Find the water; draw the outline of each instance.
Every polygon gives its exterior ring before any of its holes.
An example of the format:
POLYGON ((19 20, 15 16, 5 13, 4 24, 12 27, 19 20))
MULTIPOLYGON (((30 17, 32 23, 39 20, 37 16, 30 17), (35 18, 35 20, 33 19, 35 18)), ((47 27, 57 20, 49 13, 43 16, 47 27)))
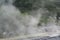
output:
POLYGON ((14 8, 16 7, 11 4, 15 1, 11 0, 6 0, 8 2, 4 2, 6 1, 4 0, 0 0, 0 6, 1 4, 0 9, 0 32, 1 36, 0 37, 2 38, 6 38, 13 37, 19 35, 27 35, 39 33, 46 33, 46 31, 48 35, 49 34, 52 38, 52 36, 56 36, 57 35, 55 34, 59 34, 59 29, 60 31, 59 26, 58 27, 55 23, 55 19, 51 18, 53 20, 48 19, 51 21, 49 22, 48 23, 46 26, 43 22, 42 25, 43 26, 37 26, 37 25, 39 22, 40 18, 42 15, 42 13, 48 13, 48 10, 41 8, 37 10, 34 11, 34 10, 30 12, 29 11, 30 15, 25 15, 23 16, 20 11, 16 8, 14 8), (54 33, 55 35, 53 35, 54 33))

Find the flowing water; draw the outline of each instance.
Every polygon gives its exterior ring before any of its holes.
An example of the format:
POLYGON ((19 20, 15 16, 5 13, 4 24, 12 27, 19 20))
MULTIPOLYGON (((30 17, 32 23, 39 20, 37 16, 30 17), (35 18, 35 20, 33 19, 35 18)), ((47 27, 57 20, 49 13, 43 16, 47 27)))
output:
POLYGON ((49 20, 51 21, 49 22, 48 23, 46 26, 43 22, 42 25, 43 26, 39 26, 37 25, 39 22, 40 18, 42 15, 42 13, 47 13, 49 12, 45 9, 40 8, 40 9, 33 11, 29 12, 30 14, 31 15, 26 14, 26 15, 21 14, 21 12, 16 8, 14 8, 16 7, 11 4, 15 1, 11 0, 6 0, 8 1, 4 0, 0 0, 0 33, 1 37, 0 35, 1 39, 2 37, 5 38, 13 37, 19 35, 27 35, 40 33, 44 33, 48 32, 46 33, 50 35, 48 36, 52 36, 50 37, 58 35, 60 32, 59 33, 60 28, 59 30, 60 27, 56 25, 55 20, 55 18, 51 18, 51 16, 49 20), (51 20, 51 19, 52 19, 53 20, 51 20))

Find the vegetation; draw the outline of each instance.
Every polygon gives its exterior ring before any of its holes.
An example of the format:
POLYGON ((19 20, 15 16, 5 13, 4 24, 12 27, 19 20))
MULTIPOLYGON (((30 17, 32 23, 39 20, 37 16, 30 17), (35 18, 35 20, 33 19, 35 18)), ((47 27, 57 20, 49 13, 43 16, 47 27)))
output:
POLYGON ((32 10, 33 8, 34 10, 38 8, 39 7, 35 7, 39 4, 38 3, 40 4, 40 0, 17 0, 12 4, 15 5, 22 13, 27 11, 27 12, 32 10))
MULTIPOLYGON (((40 8, 46 8, 49 11, 48 16, 47 13, 45 13, 46 15, 42 15, 41 20, 39 21, 44 22, 45 21, 45 24, 47 21, 50 15, 51 17, 54 17, 56 15, 56 19, 59 18, 60 16, 59 16, 60 14, 58 15, 58 13, 60 13, 59 11, 60 9, 59 8, 60 8, 59 4, 60 5, 60 2, 57 2, 57 0, 53 0, 51 1, 51 0, 15 0, 15 2, 12 4, 15 6, 23 13, 24 16, 26 14, 26 12, 28 12, 33 10, 36 10, 40 8)), ((59 0, 58 0, 59 1, 59 0)), ((28 14, 28 13, 27 14, 28 14)))

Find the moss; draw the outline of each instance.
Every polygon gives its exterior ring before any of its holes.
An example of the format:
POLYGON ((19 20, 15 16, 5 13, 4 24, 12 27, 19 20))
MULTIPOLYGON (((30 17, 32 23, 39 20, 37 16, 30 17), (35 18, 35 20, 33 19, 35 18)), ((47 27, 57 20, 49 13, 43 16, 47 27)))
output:
POLYGON ((20 14, 23 16, 30 15, 28 13, 24 13, 20 14))

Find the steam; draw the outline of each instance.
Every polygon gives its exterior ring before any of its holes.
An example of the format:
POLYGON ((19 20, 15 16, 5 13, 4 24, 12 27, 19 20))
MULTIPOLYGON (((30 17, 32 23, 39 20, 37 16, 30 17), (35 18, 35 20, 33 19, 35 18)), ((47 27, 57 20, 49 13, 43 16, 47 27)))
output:
POLYGON ((11 4, 15 1, 13 0, 0 0, 0 6, 1 4, 0 9, 0 31, 1 37, 7 38, 8 37, 12 37, 18 35, 24 35, 29 34, 27 35, 32 34, 36 33, 34 34, 39 33, 43 33, 48 32, 49 36, 51 32, 51 34, 53 34, 58 33, 56 34, 60 33, 58 31, 59 29, 57 28, 59 28, 55 23, 54 21, 52 25, 51 23, 53 22, 49 22, 46 27, 44 24, 43 26, 39 26, 38 28, 37 24, 39 23, 40 18, 42 15, 42 13, 46 13, 47 11, 48 10, 44 11, 46 10, 41 8, 38 10, 30 12, 30 15, 27 15, 23 16, 17 8, 14 8, 16 7, 11 4), (46 32, 46 30, 47 30, 47 31, 46 32))
POLYGON ((0 34, 3 36, 0 36, 0 37, 4 38, 2 37, 6 38, 7 37, 12 37, 18 35, 23 35, 31 32, 29 32, 30 30, 29 27, 33 27, 33 26, 37 25, 38 21, 38 18, 35 17, 35 18, 31 15, 29 15, 23 16, 18 9, 17 9, 12 5, 13 1, 14 0, 0 0, 1 7, 0 8, 0 15, 1 13, 0 18, 0 34), (27 31, 28 29, 29 31, 27 31))
POLYGON ((20 33, 22 34, 21 30, 20 32, 22 26, 23 27, 24 27, 17 18, 21 17, 20 16, 20 11, 18 10, 12 5, 13 1, 11 0, 0 0, 1 7, 0 8, 0 33, 2 36, 0 37, 8 37, 12 36, 12 37, 17 34, 21 34, 20 33), (4 2, 7 1, 7 3, 4 2), (3 3, 3 4, 2 5, 2 3, 3 3))

